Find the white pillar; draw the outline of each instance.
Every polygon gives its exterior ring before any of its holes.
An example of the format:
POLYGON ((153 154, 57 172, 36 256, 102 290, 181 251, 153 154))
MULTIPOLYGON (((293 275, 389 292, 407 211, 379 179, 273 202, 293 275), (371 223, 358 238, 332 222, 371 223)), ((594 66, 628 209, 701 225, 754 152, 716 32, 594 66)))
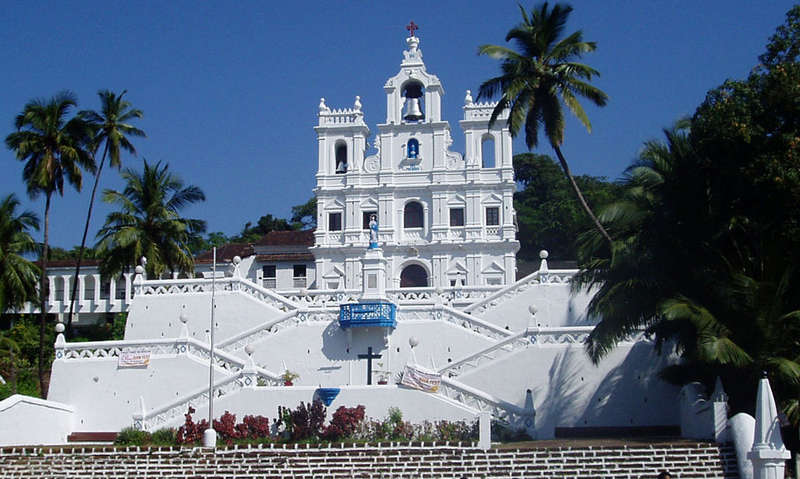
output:
POLYGON ((755 431, 753 447, 748 455, 753 464, 754 479, 784 479, 785 461, 790 458, 790 453, 785 447, 782 441, 777 410, 772 392, 767 378, 763 377, 759 382, 756 406, 755 431))

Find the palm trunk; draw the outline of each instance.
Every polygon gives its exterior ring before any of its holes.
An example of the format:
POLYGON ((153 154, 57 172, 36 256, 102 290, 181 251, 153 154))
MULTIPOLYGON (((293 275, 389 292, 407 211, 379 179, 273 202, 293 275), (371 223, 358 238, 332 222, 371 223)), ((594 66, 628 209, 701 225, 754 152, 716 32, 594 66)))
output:
POLYGON ((99 167, 95 176, 95 180, 91 195, 85 226, 81 243, 74 276, 70 300, 69 314, 66 326, 67 337, 71 337, 71 327, 74 316, 74 305, 76 297, 79 273, 85 248, 85 245, 93 209, 93 205, 100 177, 108 151, 108 143, 106 142, 104 152, 99 167))
POLYGON ((571 184, 574 191, 577 196, 580 203, 593 222, 595 226, 600 233, 608 242, 610 247, 612 239, 606 230, 595 215, 586 201, 579 188, 560 149, 557 145, 552 145, 555 151, 566 176, 571 184))
POLYGON ((42 255, 42 268, 40 282, 40 318, 38 371, 41 397, 46 399, 45 374, 45 332, 47 308, 46 310, 47 297, 49 292, 47 274, 47 268, 49 249, 49 214, 51 201, 52 191, 46 192, 46 201, 44 221, 44 237, 42 255))

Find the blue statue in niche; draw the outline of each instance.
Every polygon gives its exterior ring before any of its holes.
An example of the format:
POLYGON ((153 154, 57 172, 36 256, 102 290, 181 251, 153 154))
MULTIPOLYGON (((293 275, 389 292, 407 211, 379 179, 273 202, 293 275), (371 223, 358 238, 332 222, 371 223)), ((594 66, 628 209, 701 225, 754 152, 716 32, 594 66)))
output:
POLYGON ((409 159, 416 159, 418 156, 419 145, 417 140, 415 139, 411 139, 408 143, 408 155, 407 155, 409 159))
POLYGON ((378 249, 378 223, 375 215, 371 215, 369 223, 369 233, 370 237, 368 249, 378 249))

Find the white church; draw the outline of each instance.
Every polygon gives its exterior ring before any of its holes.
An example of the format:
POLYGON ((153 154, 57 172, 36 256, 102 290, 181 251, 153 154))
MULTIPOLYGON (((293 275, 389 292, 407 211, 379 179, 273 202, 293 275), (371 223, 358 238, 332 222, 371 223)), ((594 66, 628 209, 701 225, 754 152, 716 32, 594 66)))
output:
MULTIPOLYGON (((493 104, 475 103, 467 91, 460 125, 465 137, 465 155, 453 152, 450 125, 442 116, 443 83, 425 67, 419 38, 411 33, 397 73, 385 82, 386 119, 371 133, 358 96, 352 108, 334 108, 321 99, 318 112, 317 230, 300 233, 313 247, 277 234, 241 252, 215 273, 169 279, 145 278, 143 267, 104 286, 92 271, 80 278, 81 315, 128 311, 125 340, 71 344, 58 334, 47 400, 13 396, 0 403, 0 444, 61 444, 76 432, 114 432, 129 426, 150 430, 181 425, 190 406, 202 417, 212 396, 216 418, 225 411, 274 417, 278 406, 293 406, 322 397, 330 407, 365 405, 368 417, 383 418, 391 406, 400 408, 406 421, 476 419, 481 413, 539 439, 620 433, 676 433, 680 430, 679 390, 656 377, 668 359, 657 354, 647 337, 631 337, 595 366, 586 355, 583 343, 596 321, 584 315, 589 295, 571 291, 570 280, 576 270, 549 270, 545 251, 539 270, 517 281, 512 139, 503 119, 488 127, 493 104), (213 393, 209 394, 209 369, 213 355, 213 393)), ((69 282, 68 273, 51 278, 50 312, 64 313, 69 282)), ((212 265, 201 261, 197 271, 208 273, 212 265)))

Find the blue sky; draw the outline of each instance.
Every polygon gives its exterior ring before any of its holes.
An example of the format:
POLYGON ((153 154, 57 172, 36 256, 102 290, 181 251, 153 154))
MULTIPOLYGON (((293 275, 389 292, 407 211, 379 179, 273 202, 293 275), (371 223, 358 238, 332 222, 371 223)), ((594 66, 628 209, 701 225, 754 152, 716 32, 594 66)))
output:
MULTIPOLYGON (((313 128, 320 96, 333 108, 350 106, 359 94, 370 130, 385 120, 384 81, 398 71, 409 20, 416 21, 427 70, 439 76, 444 86, 443 115, 451 124, 455 151, 464 151, 459 121, 465 92, 498 72, 497 61, 475 55, 479 44, 503 42, 506 31, 521 20, 516 1, 383 2, 362 0, 311 2, 224 2, 154 1, 6 2, 0 12, 0 136, 13 132, 13 120, 30 98, 48 97, 65 88, 76 92, 81 109, 98 109, 98 89, 128 90, 128 99, 146 115, 138 124, 149 136, 136 141, 139 157, 124 156, 123 165, 140 168, 142 160, 168 162, 173 171, 204 190, 208 201, 185 211, 187 215, 208 220, 209 231, 238 232, 245 223, 267 213, 287 217, 292 206, 311 198, 317 162, 317 145, 313 128)), ((645 140, 659 136, 662 128, 693 112, 707 91, 729 78, 743 78, 753 68, 768 39, 792 5, 791 1, 710 0, 706 1, 575 1, 568 30, 583 29, 585 39, 598 42, 598 50, 583 59, 602 73, 595 83, 611 97, 607 108, 587 108, 594 127, 590 135, 574 121, 568 121, 564 151, 575 173, 618 178, 645 140)), ((64 247, 79 244, 92 180, 86 176, 82 194, 69 189, 52 206, 51 243, 64 247)), ((0 195, 16 192, 26 207, 43 216, 43 200, 28 200, 21 179, 22 166, 6 148, 0 148, 0 195)), ((105 170, 100 188, 121 188, 118 172, 105 170)), ((98 230, 110 209, 99 203, 90 231, 98 230)), ((526 151, 523 141, 515 141, 515 152, 526 151)))

